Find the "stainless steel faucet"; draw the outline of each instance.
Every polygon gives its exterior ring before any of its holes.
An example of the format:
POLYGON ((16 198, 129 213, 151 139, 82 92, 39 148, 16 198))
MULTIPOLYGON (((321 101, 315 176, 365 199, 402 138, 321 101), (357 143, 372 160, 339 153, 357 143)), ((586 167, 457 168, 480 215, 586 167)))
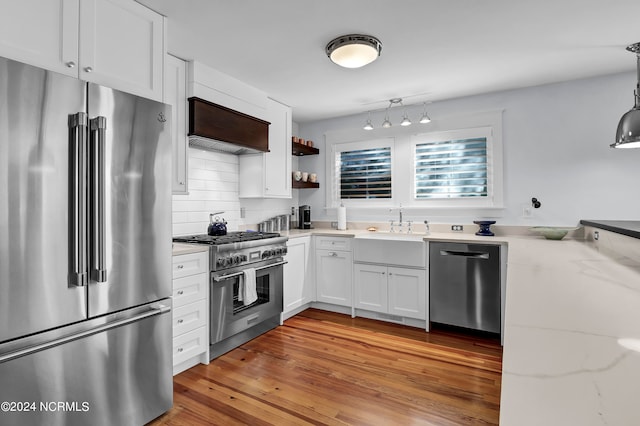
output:
MULTIPOLYGON (((403 216, 401 203, 400 202, 398 211, 399 213, 399 221, 398 225, 399 229, 399 232, 402 232, 403 220, 403 216)), ((393 229, 393 225, 394 223, 392 219, 391 221, 391 231, 389 232, 394 232, 393 229)), ((389 209, 390 212, 393 212, 393 209, 389 209)))

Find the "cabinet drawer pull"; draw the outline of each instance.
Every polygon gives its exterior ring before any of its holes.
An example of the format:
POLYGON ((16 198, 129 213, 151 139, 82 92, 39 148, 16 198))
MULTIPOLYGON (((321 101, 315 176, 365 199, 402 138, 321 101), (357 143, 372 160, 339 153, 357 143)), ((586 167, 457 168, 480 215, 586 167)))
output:
POLYGON ((181 347, 177 349, 178 354, 179 353, 183 351, 183 348, 181 347))
POLYGON ((92 67, 85 67, 84 70, 85 72, 90 73, 94 70, 93 69, 92 67))
POLYGON ((182 290, 180 290, 176 293, 179 295, 183 295, 184 293, 184 291, 182 290))
POLYGON ((76 64, 75 63, 74 61, 70 61, 66 63, 66 66, 69 68, 74 68, 76 64))
POLYGON ((177 269, 183 269, 184 267, 185 266, 181 264, 177 266, 177 269))
POLYGON ((338 256, 336 252, 331 252, 330 255, 332 257, 336 257, 338 256))
POLYGON ((183 319, 179 319, 177 322, 179 324, 181 324, 185 321, 183 319))

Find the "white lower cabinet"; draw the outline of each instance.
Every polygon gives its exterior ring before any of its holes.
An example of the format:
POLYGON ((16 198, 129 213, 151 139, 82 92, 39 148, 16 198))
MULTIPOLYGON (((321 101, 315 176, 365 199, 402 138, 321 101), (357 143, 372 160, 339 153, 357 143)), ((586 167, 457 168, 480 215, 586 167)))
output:
POLYGON ((300 308, 314 301, 315 297, 314 284, 311 276, 312 266, 310 260, 311 237, 307 236, 288 240, 287 245, 287 254, 284 259, 289 263, 284 265, 283 272, 283 320, 295 315, 300 308))
POLYGON ((329 247, 333 246, 345 249, 342 250, 332 249, 316 249, 315 253, 316 283, 316 301, 336 305, 352 307, 352 278, 353 256, 350 250, 350 239, 344 238, 316 237, 316 247, 329 247))
POLYGON ((209 278, 208 251, 173 256, 173 314, 173 374, 177 374, 199 363, 209 364, 209 346, 208 342, 209 326, 209 278))
POLYGON ((355 263, 354 268, 354 307, 360 309, 422 320, 426 320, 426 273, 424 269, 405 268, 382 265, 361 264, 355 263))

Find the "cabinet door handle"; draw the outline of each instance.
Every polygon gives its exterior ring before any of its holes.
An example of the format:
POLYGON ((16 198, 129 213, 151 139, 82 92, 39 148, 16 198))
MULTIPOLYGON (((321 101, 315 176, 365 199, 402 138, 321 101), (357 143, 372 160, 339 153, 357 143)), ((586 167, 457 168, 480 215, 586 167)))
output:
POLYGON ((179 324, 181 324, 185 321, 183 319, 179 319, 177 322, 179 324))
POLYGON ((177 349, 178 354, 179 353, 183 351, 183 348, 181 347, 177 349))
POLYGON ((331 252, 329 255, 332 257, 336 257, 338 256, 336 252, 331 252))
POLYGON ((176 293, 179 295, 183 295, 184 293, 184 291, 182 290, 180 290, 176 293))
POLYGON ((70 61, 66 63, 66 66, 69 68, 74 68, 76 64, 75 63, 74 61, 70 61))
POLYGON ((93 69, 92 67, 85 67, 84 70, 85 72, 90 73, 94 70, 93 69))
POLYGON ((184 267, 185 266, 181 264, 177 266, 177 269, 183 269, 184 267))

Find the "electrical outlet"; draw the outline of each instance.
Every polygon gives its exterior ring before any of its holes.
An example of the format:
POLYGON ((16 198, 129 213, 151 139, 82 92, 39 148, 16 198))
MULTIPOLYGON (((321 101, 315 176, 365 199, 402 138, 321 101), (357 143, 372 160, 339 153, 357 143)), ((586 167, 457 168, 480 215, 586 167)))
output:
POLYGON ((522 217, 525 218, 529 218, 533 217, 533 208, 531 205, 527 204, 523 204, 522 209, 522 217))
POLYGON ((463 230, 463 225, 452 225, 451 228, 452 231, 458 232, 462 232, 463 230))
POLYGON ((336 221, 332 221, 331 224, 331 228, 333 229, 337 229, 338 227, 338 222, 336 221))

